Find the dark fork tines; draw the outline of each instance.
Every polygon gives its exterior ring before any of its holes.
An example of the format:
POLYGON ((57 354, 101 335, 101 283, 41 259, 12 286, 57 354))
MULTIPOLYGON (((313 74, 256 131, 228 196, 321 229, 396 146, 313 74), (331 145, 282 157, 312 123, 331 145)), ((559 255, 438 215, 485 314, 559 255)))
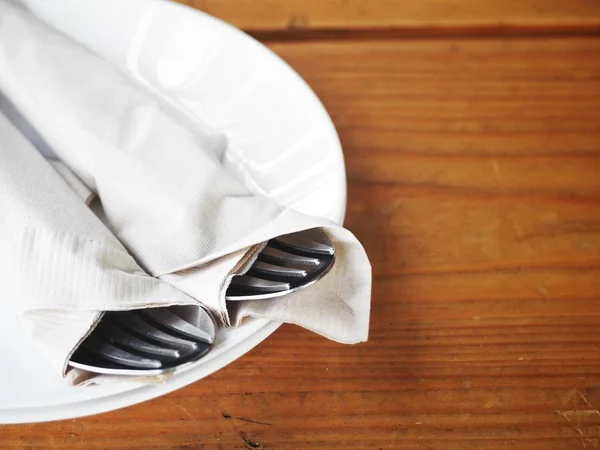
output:
POLYGON ((196 306, 181 306, 175 307, 150 308, 138 311, 107 312, 96 327, 75 352, 70 361, 70 365, 97 373, 135 375, 145 374, 149 375, 162 373, 186 363, 200 359, 213 347, 216 333, 216 324, 208 311, 196 306))
POLYGON ((335 248, 328 236, 321 229, 313 229, 278 237, 269 241, 247 273, 233 277, 226 294, 226 299, 231 301, 252 300, 261 300, 278 297, 304 288, 313 284, 326 275, 335 262, 335 248))

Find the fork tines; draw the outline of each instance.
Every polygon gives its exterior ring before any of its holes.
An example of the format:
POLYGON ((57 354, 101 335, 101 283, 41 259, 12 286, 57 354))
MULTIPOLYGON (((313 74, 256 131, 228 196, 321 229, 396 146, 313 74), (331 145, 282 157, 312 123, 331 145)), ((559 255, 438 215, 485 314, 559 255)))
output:
POLYGON ((97 373, 120 374, 156 374, 164 372, 186 363, 199 359, 211 349, 215 340, 216 326, 210 313, 198 307, 198 311, 193 324, 179 316, 173 307, 163 307, 134 311, 107 312, 96 327, 75 352, 71 358, 70 365, 97 373))
POLYGON ((308 286, 319 280, 328 272, 335 262, 335 249, 333 244, 324 232, 319 230, 308 230, 271 239, 259 254, 256 261, 247 273, 233 277, 225 298, 230 301, 251 300, 261 300, 281 296, 308 286))

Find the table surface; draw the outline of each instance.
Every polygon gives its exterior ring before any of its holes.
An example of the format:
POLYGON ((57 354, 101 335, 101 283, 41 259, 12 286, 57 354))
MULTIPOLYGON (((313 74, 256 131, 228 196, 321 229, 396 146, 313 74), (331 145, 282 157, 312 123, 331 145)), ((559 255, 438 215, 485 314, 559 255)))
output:
POLYGON ((251 33, 288 61, 311 85, 326 105, 340 134, 347 161, 349 197, 346 224, 364 244, 372 260, 374 275, 370 342, 345 347, 293 326, 285 326, 243 358, 200 382, 154 401, 95 417, 54 423, 1 427, 1 448, 28 448, 300 449, 599 449, 600 445, 600 3, 596 0, 424 0, 416 3, 393 0, 190 0, 186 3, 222 18, 251 33))

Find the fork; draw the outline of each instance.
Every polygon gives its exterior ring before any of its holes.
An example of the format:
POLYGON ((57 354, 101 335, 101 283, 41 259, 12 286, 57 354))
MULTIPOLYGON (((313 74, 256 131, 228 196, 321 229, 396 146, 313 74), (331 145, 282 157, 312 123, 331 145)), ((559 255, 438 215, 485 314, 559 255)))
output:
POLYGON ((289 294, 308 287, 323 278, 335 264, 335 249, 334 245, 326 233, 319 229, 309 229, 301 232, 280 236, 269 241, 247 273, 234 277, 226 293, 226 299, 230 301, 253 300, 261 300, 274 298, 289 294))
POLYGON ((162 307, 128 311, 106 312, 96 327, 73 354, 69 363, 70 366, 96 373, 116 375, 158 375, 184 366, 200 359, 210 351, 215 341, 217 326, 212 314, 201 306, 180 306, 162 307))

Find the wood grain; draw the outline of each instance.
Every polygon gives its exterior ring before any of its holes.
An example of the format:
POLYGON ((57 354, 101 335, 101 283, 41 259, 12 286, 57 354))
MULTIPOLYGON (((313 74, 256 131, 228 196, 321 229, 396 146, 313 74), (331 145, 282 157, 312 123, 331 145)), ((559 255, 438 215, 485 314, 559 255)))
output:
POLYGON ((548 0, 541 2, 534 0, 480 0, 475 2, 467 0, 425 0, 414 2, 395 0, 338 0, 316 1, 292 0, 179 0, 180 2, 204 11, 251 32, 280 31, 295 32, 305 30, 372 30, 383 29, 387 32, 392 29, 411 30, 417 33, 426 33, 455 30, 482 29, 501 31, 517 28, 542 29, 558 31, 577 27, 598 30, 600 25, 600 3, 595 0, 548 0))
MULTIPOLYGON (((0 448, 77 448, 260 449, 512 449, 533 450, 596 449, 600 443, 600 38, 566 38, 389 40, 277 43, 270 46, 305 77, 329 109, 345 148, 349 185, 347 225, 364 242, 374 267, 371 341, 357 346, 338 345, 294 326, 285 326, 252 352, 205 380, 154 401, 99 416, 58 423, 0 427, 0 448)), ((569 1, 572 16, 597 4, 569 1)), ((265 17, 262 27, 275 27, 280 19, 265 17)), ((240 2, 206 2, 225 8, 240 2)), ((489 14, 501 22, 505 16, 495 10, 489 14)), ((547 2, 557 8, 567 2, 547 2)), ((319 11, 320 2, 307 6, 319 11)), ((449 12, 455 3, 444 2, 449 12)))

